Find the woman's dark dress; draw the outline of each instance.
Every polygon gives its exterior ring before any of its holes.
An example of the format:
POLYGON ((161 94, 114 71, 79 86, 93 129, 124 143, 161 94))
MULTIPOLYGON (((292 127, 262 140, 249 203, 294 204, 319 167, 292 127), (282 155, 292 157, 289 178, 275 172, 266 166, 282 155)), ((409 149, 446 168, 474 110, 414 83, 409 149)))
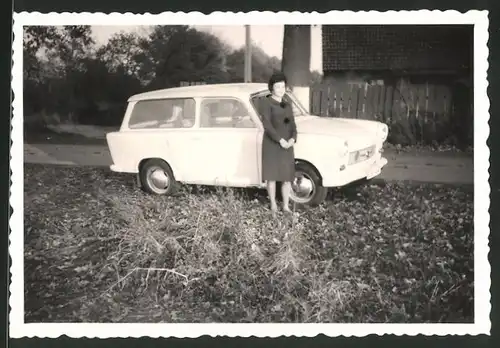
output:
POLYGON ((269 96, 269 97, 261 99, 260 108, 264 129, 262 145, 262 181, 292 182, 295 177, 295 165, 294 148, 293 146, 286 149, 282 148, 279 142, 282 138, 287 141, 293 137, 297 142, 297 130, 291 105, 287 103, 282 104, 269 96))

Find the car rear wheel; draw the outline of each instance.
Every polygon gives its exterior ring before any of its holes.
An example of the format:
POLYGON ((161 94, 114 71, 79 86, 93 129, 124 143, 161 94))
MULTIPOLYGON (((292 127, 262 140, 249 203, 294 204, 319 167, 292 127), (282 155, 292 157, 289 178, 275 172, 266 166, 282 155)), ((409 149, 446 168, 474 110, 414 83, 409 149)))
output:
POLYGON ((165 161, 158 159, 149 159, 140 168, 139 176, 141 183, 141 187, 148 193, 159 195, 169 195, 174 193, 176 182, 172 171, 169 165, 165 161))
POLYGON ((292 188, 290 198, 294 203, 315 206, 316 206, 322 203, 326 198, 328 191, 329 190, 321 185, 321 180, 314 167, 305 163, 296 163, 295 179, 292 184, 292 188))

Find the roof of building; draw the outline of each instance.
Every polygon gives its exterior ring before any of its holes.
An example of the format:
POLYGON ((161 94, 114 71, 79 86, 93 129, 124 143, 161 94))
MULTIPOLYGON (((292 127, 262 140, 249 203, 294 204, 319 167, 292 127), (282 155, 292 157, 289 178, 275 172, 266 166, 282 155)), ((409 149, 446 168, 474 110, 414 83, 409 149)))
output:
POLYGON ((469 69, 473 68, 473 27, 464 25, 324 25, 322 29, 323 51, 323 68, 324 72, 344 70, 446 70, 469 69))

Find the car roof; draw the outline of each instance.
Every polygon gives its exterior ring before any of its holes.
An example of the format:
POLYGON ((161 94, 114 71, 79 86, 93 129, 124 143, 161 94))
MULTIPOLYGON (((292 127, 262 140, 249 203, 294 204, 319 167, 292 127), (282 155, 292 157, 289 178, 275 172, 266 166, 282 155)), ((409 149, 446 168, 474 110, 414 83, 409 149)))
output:
POLYGON ((223 84, 213 84, 197 85, 169 88, 156 90, 142 93, 131 96, 127 102, 151 99, 172 98, 199 97, 235 96, 248 95, 269 89, 266 83, 225 83, 223 84))

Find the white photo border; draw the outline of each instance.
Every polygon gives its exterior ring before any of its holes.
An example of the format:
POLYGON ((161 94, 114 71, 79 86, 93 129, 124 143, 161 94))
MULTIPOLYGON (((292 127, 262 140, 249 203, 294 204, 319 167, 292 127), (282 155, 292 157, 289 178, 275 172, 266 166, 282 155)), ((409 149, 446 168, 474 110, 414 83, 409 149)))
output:
POLYGON ((328 336, 365 336, 371 334, 422 335, 465 335, 490 334, 491 325, 490 318, 490 274, 491 269, 488 259, 490 189, 489 182, 489 151, 487 140, 490 132, 488 123, 490 102, 487 94, 488 46, 488 11, 473 10, 463 13, 453 10, 444 11, 434 10, 419 10, 415 11, 389 11, 385 12, 371 11, 334 11, 320 13, 253 11, 248 13, 238 12, 216 12, 206 15, 199 12, 167 12, 155 15, 151 14, 115 13, 49 13, 29 12, 13 13, 13 46, 12 89, 14 93, 13 108, 11 157, 12 182, 10 200, 13 211, 10 221, 9 250, 12 260, 11 269, 9 331, 12 338, 31 337, 54 338, 64 335, 75 338, 159 337, 194 338, 202 335, 237 337, 274 337, 283 336, 311 337, 321 334, 328 336), (24 320, 23 193, 23 69, 22 65, 23 25, 157 25, 166 24, 178 24, 215 25, 312 24, 474 24, 474 237, 474 308, 475 318, 473 324, 112 324, 63 323, 59 324, 25 324, 24 320))

